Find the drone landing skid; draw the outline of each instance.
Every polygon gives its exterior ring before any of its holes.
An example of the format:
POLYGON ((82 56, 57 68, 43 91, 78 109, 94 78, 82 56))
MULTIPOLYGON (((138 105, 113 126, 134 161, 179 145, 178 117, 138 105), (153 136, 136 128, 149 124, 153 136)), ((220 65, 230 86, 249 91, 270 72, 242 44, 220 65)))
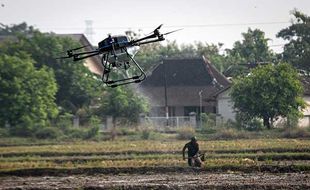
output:
POLYGON ((102 82, 108 86, 113 88, 119 86, 128 84, 133 83, 138 83, 142 81, 146 78, 146 75, 142 68, 139 65, 127 51, 126 49, 123 49, 127 57, 127 59, 121 58, 124 57, 124 53, 118 55, 122 55, 119 58, 118 56, 111 52, 102 57, 102 64, 104 68, 104 71, 102 77, 102 82), (119 79, 111 79, 110 75, 113 69, 113 67, 123 67, 126 71, 129 67, 129 61, 132 61, 134 64, 138 69, 138 74, 130 77, 119 79), (112 62, 108 62, 111 61, 112 59, 112 62))

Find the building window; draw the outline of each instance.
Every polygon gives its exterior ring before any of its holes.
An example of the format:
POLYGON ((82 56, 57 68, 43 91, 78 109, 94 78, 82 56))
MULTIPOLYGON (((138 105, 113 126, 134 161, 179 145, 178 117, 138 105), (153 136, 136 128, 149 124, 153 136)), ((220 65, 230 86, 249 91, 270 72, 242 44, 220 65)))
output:
POLYGON ((195 112, 196 114, 199 113, 199 107, 197 106, 185 106, 184 109, 184 114, 185 116, 189 116, 191 112, 195 112))

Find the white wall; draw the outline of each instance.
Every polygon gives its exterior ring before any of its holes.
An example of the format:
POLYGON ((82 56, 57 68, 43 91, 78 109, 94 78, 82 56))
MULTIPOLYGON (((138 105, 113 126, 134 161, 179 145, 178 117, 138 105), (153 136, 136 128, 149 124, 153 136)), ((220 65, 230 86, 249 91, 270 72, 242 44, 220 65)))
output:
POLYGON ((229 95, 230 91, 230 89, 227 90, 218 95, 217 100, 217 114, 221 117, 225 123, 228 119, 229 120, 235 121, 235 113, 233 109, 233 103, 229 95))
POLYGON ((310 96, 304 96, 303 98, 306 102, 307 103, 306 107, 307 108, 303 110, 303 115, 308 116, 306 117, 305 117, 299 120, 298 126, 299 125, 301 127, 310 127, 310 96))

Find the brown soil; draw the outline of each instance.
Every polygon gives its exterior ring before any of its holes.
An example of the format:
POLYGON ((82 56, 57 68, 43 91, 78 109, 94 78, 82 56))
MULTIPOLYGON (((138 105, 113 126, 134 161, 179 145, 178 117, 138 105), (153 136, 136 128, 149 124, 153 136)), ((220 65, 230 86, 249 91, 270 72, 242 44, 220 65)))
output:
POLYGON ((144 174, 140 173, 132 174, 124 174, 120 173, 116 175, 101 174, 85 175, 53 176, 34 176, 28 177, 6 176, 0 177, 0 189, 6 190, 13 189, 79 189, 99 189, 160 189, 164 190, 177 189, 255 189, 310 189, 310 173, 268 173, 264 172, 244 173, 234 173, 230 172, 222 173, 198 172, 184 172, 160 173, 152 173, 152 172, 144 174))

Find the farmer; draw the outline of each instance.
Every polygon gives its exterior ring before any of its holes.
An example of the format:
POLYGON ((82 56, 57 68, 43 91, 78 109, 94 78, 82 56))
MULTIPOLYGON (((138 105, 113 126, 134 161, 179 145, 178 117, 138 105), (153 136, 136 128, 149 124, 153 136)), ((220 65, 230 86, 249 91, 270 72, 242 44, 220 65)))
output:
POLYGON ((202 161, 199 156, 199 143, 198 145, 196 137, 192 137, 190 142, 186 143, 184 147, 183 148, 182 152, 183 156, 183 160, 185 160, 185 150, 188 149, 188 158, 187 156, 188 161, 188 165, 194 167, 201 167, 202 163, 202 161))

